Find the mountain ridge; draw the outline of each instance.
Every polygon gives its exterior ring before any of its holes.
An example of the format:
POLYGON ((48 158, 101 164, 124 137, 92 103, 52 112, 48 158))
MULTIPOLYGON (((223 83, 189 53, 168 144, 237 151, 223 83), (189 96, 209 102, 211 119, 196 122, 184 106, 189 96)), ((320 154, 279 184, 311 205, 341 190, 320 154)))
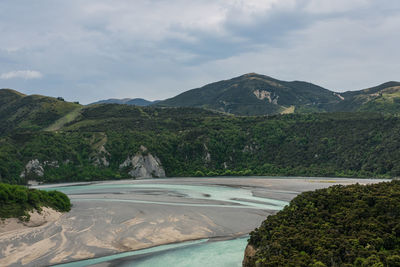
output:
POLYGON ((123 104, 141 106, 147 106, 155 104, 159 102, 159 100, 151 101, 141 98, 125 98, 121 99, 113 98, 109 98, 111 99, 100 100, 89 104, 89 105, 100 104, 123 104))
MULTIPOLYGON (((130 98, 118 99, 112 98, 95 102, 88 105, 101 104, 122 104, 140 106, 173 107, 189 107, 202 108, 224 113, 245 116, 299 113, 332 112, 376 112, 392 114, 400 114, 400 82, 391 81, 372 87, 356 91, 336 92, 305 81, 282 81, 268 76, 255 73, 248 73, 240 76, 207 84, 201 87, 192 89, 165 100, 150 101, 140 98, 130 98)), ((7 106, 15 101, 25 99, 53 99, 59 101, 63 98, 49 98, 38 95, 25 95, 12 89, 0 89, 0 105, 7 106)))
MULTIPOLYGON (((297 113, 324 112, 357 111, 364 111, 362 106, 368 103, 367 111, 374 111, 375 106, 380 112, 397 113, 400 109, 400 105, 392 104, 388 100, 386 104, 390 105, 389 109, 381 106, 378 97, 368 98, 367 95, 375 94, 379 91, 383 91, 388 88, 397 88, 400 84, 399 82, 392 81, 373 87, 356 91, 336 92, 308 82, 302 81, 283 81, 275 79, 269 76, 253 73, 249 73, 228 80, 224 80, 208 84, 202 87, 189 90, 182 93, 174 97, 167 99, 156 104, 158 106, 172 107, 176 106, 205 108, 238 115, 259 115, 297 113)), ((392 93, 389 97, 387 92, 386 98, 396 98, 400 97, 392 93)))

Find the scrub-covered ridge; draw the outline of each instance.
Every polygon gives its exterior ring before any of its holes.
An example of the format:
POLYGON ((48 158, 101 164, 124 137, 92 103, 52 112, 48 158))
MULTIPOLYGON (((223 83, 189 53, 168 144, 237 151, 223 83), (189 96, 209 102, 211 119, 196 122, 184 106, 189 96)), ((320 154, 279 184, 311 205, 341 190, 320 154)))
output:
POLYGON ((394 181, 368 185, 361 185, 357 184, 346 186, 337 185, 324 189, 303 193, 295 198, 280 212, 267 218, 260 227, 251 233, 243 266, 400 266, 400 181, 394 181))

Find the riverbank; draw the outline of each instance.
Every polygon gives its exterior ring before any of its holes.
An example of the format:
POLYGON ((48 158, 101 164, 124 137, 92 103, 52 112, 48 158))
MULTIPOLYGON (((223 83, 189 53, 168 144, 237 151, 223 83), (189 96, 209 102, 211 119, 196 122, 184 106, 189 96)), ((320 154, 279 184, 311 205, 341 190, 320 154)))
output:
POLYGON ((0 233, 0 265, 15 266, 38 266, 63 263, 97 257, 190 240, 223 236, 238 236, 247 234, 259 225, 269 215, 278 211, 299 193, 336 184, 368 183, 382 181, 369 179, 329 179, 317 178, 313 179, 299 178, 294 179, 246 177, 240 178, 182 178, 139 180, 111 181, 92 184, 79 184, 60 187, 39 186, 38 188, 49 190, 56 189, 67 194, 73 204, 71 211, 52 223, 20 234, 10 239, 0 233))

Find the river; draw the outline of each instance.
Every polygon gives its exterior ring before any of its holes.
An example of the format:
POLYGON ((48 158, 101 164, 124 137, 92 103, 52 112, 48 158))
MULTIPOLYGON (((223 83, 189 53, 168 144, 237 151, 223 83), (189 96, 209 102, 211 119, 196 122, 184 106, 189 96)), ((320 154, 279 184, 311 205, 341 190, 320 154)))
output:
POLYGON ((45 265, 72 266, 216 266, 241 266, 249 232, 260 225, 266 217, 279 211, 293 198, 302 192, 330 186, 335 184, 369 183, 381 180, 322 178, 255 177, 227 177, 223 178, 181 178, 111 181, 91 183, 84 183, 49 185, 37 186, 41 189, 62 191, 70 197, 73 206, 71 211, 63 215, 58 221, 18 233, 12 238, 0 238, 0 246, 7 249, 0 260, 10 266, 41 266, 45 265))

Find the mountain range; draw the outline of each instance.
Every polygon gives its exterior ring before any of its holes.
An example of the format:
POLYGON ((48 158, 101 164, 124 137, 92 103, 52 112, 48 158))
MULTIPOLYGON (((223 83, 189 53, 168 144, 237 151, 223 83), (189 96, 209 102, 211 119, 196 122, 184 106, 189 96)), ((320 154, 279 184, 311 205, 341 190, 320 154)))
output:
MULTIPOLYGON (((213 112, 225 114, 232 114, 244 116, 249 115, 267 115, 297 113, 352 112, 367 112, 387 114, 400 114, 400 82, 388 82, 368 89, 338 93, 308 82, 296 81, 288 82, 279 80, 266 76, 253 73, 249 73, 229 80, 225 80, 209 84, 202 87, 190 90, 164 101, 149 101, 137 98, 133 99, 111 99, 95 102, 98 104, 85 106, 65 101, 60 97, 56 98, 38 95, 26 95, 11 89, 0 89, 0 135, 20 129, 32 131, 39 130, 46 130, 55 131, 67 125, 82 115, 82 110, 90 110, 89 107, 104 104, 124 104, 138 106, 147 106, 151 108, 180 107, 201 108, 213 112)), ((109 110, 104 116, 116 117, 116 114, 112 114, 117 108, 104 107, 104 111, 109 110)))
POLYGON ((112 98, 110 99, 104 100, 100 100, 92 103, 89 105, 98 104, 122 104, 140 106, 147 106, 155 104, 161 101, 158 100, 152 101, 140 98, 130 98, 118 99, 112 98))
POLYGON ((389 113, 398 113, 400 109, 400 82, 388 82, 375 87, 362 90, 350 91, 339 93, 308 82, 298 81, 281 81, 268 76, 253 73, 249 73, 238 77, 209 84, 199 88, 189 90, 174 97, 161 101, 149 101, 142 99, 111 99, 99 101, 93 104, 106 103, 112 103, 142 106, 179 107, 197 107, 237 115, 263 115, 297 113, 330 112, 350 112, 363 111, 389 113))

